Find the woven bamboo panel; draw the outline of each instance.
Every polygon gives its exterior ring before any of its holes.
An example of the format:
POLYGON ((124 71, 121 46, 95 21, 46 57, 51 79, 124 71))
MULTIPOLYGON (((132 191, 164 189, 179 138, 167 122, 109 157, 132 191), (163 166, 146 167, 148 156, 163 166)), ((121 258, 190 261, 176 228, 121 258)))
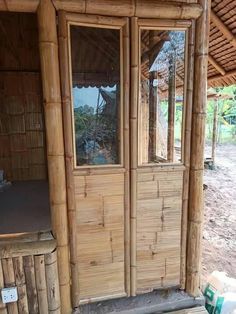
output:
POLYGON ((179 285, 180 279, 180 249, 181 227, 182 194, 183 174, 183 170, 177 171, 147 172, 138 172, 137 193, 137 293, 142 293, 158 288, 175 286, 179 285))
POLYGON ((25 180, 46 179, 46 158, 44 134, 44 125, 40 70, 38 39, 37 22, 37 18, 35 14, 23 14, 12 13, 10 14, 0 13, 1 26, 0 45, 0 145, 1 149, 0 156, 0 169, 3 169, 7 179, 12 181, 17 180, 25 180))
POLYGON ((106 174, 102 175, 80 176, 75 176, 76 199, 77 215, 78 248, 79 270, 79 279, 81 300, 115 295, 124 293, 124 174, 106 174))
POLYGON ((8 251, 10 257, 0 259, 0 289, 7 287, 17 287, 18 297, 18 301, 16 302, 5 304, 0 301, 0 312, 5 314, 16 313, 32 314, 45 313, 61 313, 60 306, 60 300, 58 274, 57 261, 57 251, 52 252, 48 250, 53 246, 50 243, 51 240, 35 242, 39 254, 35 255, 24 255, 23 252, 27 250, 26 246, 29 245, 29 251, 32 250, 32 242, 10 242, 9 243, 4 250, 4 244, 1 248, 6 256, 8 251), (13 252, 9 247, 14 246, 13 252))
POLYGON ((0 72, 0 81, 1 93, 4 97, 0 101, 0 143, 2 148, 0 158, 0 169, 3 169, 8 180, 25 180, 46 179, 46 157, 44 131, 44 127, 43 110, 41 94, 39 74, 35 73, 15 72, 0 72))

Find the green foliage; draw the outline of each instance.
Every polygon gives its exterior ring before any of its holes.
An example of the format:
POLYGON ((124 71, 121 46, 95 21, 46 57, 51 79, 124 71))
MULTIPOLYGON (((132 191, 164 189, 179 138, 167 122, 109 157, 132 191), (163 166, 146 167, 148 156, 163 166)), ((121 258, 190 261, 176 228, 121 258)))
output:
MULTIPOLYGON (((214 92, 223 97, 219 97, 217 103, 218 109, 218 113, 217 117, 218 121, 218 132, 217 136, 218 142, 236 142, 236 85, 231 85, 233 86, 212 89, 210 90, 214 92)), ((207 107, 206 128, 206 138, 209 142, 212 137, 212 131, 214 115, 214 110, 216 103, 216 101, 212 99, 208 101, 207 107)))

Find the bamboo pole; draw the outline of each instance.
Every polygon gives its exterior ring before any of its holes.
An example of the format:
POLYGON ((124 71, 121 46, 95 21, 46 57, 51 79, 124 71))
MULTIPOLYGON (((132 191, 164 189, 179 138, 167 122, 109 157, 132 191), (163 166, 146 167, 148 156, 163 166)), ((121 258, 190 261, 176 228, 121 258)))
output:
POLYGON ((0 11, 21 12, 36 12, 40 0, 0 0, 0 11))
POLYGON ((71 99, 69 69, 68 42, 68 35, 67 26, 66 15, 65 11, 59 11, 59 42, 60 62, 61 84, 63 117, 64 135, 64 139, 66 163, 66 177, 67 199, 68 212, 69 228, 70 250, 71 280, 72 278, 72 307, 74 308, 79 306, 79 273, 78 269, 77 246, 76 211, 75 192, 73 171, 74 165, 73 143, 72 136, 72 123, 71 119, 72 115, 71 108, 71 99))
POLYGON ((196 23, 195 56, 194 90, 193 103, 192 125, 191 148, 190 180, 189 201, 188 230, 187 266, 187 270, 186 291, 193 296, 198 296, 200 293, 200 276, 201 254, 202 231, 203 215, 203 182, 204 160, 204 150, 205 124, 207 93, 207 77, 208 55, 208 43, 210 23, 210 6, 211 2, 207 0, 200 0, 200 3, 203 7, 203 13, 196 23))
POLYGON ((35 257, 34 255, 35 273, 36 281, 36 285, 38 297, 39 313, 47 313, 48 311, 47 291, 46 283, 45 268, 45 262, 44 255, 36 255, 35 257))
POLYGON ((198 4, 194 3, 161 3, 157 0, 145 1, 147 0, 139 0, 135 1, 131 0, 116 1, 110 0, 52 0, 57 10, 63 10, 71 12, 112 16, 123 16, 132 17, 134 16, 144 18, 187 19, 194 19, 199 17, 202 11, 202 7, 198 4))
POLYGON ((192 26, 188 29, 187 46, 187 51, 185 67, 185 78, 186 94, 186 98, 184 104, 185 108, 184 109, 184 138, 182 143, 183 147, 183 163, 185 167, 183 178, 183 199, 181 225, 181 259, 180 276, 180 280, 181 288, 185 290, 186 274, 186 259, 187 237, 188 213, 189 184, 189 178, 190 158, 191 150, 190 152, 191 142, 191 134, 192 112, 193 84, 194 62, 194 41, 195 27, 195 23, 196 22, 192 21, 192 26))
POLYGON ((130 119, 131 135, 130 139, 131 147, 131 192, 131 216, 131 248, 130 246, 131 254, 131 295, 134 296, 136 295, 136 241, 137 207, 137 178, 138 154, 138 100, 139 68, 139 58, 138 60, 139 52, 139 32, 137 22, 137 18, 135 17, 131 19, 131 106, 130 119))
MULTIPOLYGON (((4 288, 5 285, 4 280, 3 273, 2 262, 0 258, 0 289, 1 291, 3 287, 4 288)), ((6 304, 1 301, 1 297, 0 300, 0 314, 7 314, 7 309, 6 304)))
MULTIPOLYGON (((15 276, 14 272, 13 261, 11 258, 6 258, 8 259, 2 259, 2 265, 4 281, 4 286, 7 287, 11 287, 15 286, 15 276)), ((18 310, 17 303, 15 302, 11 303, 7 303, 7 313, 10 314, 18 314, 18 310)))
POLYGON ((15 276, 15 282, 17 287, 18 295, 18 306, 19 314, 22 314, 29 313, 28 303, 27 296, 26 282, 23 264, 23 258, 21 257, 17 257, 13 259, 13 263, 15 276))
POLYGON ((35 314, 38 313, 38 302, 36 286, 35 275, 34 264, 34 260, 33 256, 25 256, 24 258, 23 256, 24 273, 25 273, 27 292, 27 297, 28 301, 29 313, 35 314))
MULTIPOLYGON (((157 132, 158 128, 158 124, 157 117, 158 119, 157 104, 157 86, 154 86, 154 83, 157 78, 157 73, 155 72, 150 72, 149 77, 149 146, 148 150, 149 158, 148 156, 149 163, 153 162, 155 160, 157 153, 157 142, 158 136, 157 132)), ((149 46, 150 50, 155 44, 157 35, 157 31, 151 30, 149 32, 149 46)), ((156 52, 150 54, 148 60, 149 58, 149 69, 150 69, 158 53, 158 51, 154 51, 156 52)), ((158 48, 159 52, 162 46, 163 42, 159 42, 158 48)))
POLYGON ((57 255, 56 251, 53 252, 45 255, 45 263, 46 281, 47 291, 48 309, 48 313, 54 313, 58 314, 63 313, 60 308, 60 296, 59 285, 58 274, 57 259, 57 255))
POLYGON ((38 9, 38 18, 39 40, 42 78, 44 102, 45 102, 45 120, 47 144, 48 167, 51 213, 53 233, 57 241, 57 247, 60 291, 61 297, 61 305, 63 313, 71 313, 70 286, 69 252, 68 241, 68 222, 67 215, 66 192, 65 164, 64 155, 63 130, 60 85, 59 65, 58 54, 58 47, 56 23, 56 12, 51 0, 41 0, 38 9))
POLYGON ((167 149, 167 158, 168 162, 173 162, 174 160, 174 134, 175 114, 175 108, 176 88, 176 71, 175 58, 173 55, 171 61, 170 59, 169 74, 169 80, 168 101, 168 128, 167 149))
POLYGON ((124 88, 123 97, 124 119, 124 151, 125 183, 125 197, 124 201, 125 211, 125 288, 127 295, 130 296, 130 154, 129 149, 130 145, 129 120, 129 98, 130 76, 130 46, 129 23, 128 17, 124 26, 122 29, 123 35, 123 66, 123 84, 124 88))
POLYGON ((216 152, 217 136, 217 132, 218 116, 218 105, 219 99, 218 96, 215 100, 214 107, 213 124, 212 137, 212 156, 213 166, 215 166, 215 158, 216 152))

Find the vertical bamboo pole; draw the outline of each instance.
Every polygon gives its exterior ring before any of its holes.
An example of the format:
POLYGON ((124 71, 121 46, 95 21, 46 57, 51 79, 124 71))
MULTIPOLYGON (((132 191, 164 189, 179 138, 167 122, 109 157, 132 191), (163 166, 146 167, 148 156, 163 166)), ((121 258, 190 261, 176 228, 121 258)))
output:
MULTIPOLYGON (((5 287, 11 287, 15 286, 15 277, 13 264, 13 260, 10 258, 5 258, 7 259, 2 259, 2 263, 3 275, 4 279, 5 287)), ((7 313, 10 314, 18 314, 18 309, 17 302, 7 303, 7 313)))
POLYGON ((207 77, 208 55, 208 48, 210 13, 211 0, 201 0, 199 1, 203 8, 203 12, 196 23, 195 56, 194 90, 193 103, 192 125, 191 148, 190 179, 188 227, 187 269, 186 291, 193 296, 198 296, 200 292, 200 276, 201 254, 202 233, 203 213, 204 202, 203 197, 203 182, 204 160, 205 119, 206 113, 207 91, 207 77))
POLYGON ((73 170, 74 158, 73 150, 72 129, 71 94, 69 66, 68 44, 68 34, 66 16, 65 11, 59 11, 59 47, 60 65, 61 81, 62 103, 63 115, 64 137, 66 168, 66 176, 67 198, 69 230, 70 248, 70 264, 71 268, 72 290, 71 292, 72 296, 72 307, 75 308, 79 306, 79 276, 77 252, 76 208, 73 170))
MULTIPOLYGON (((2 262, 0 258, 0 291, 5 286, 3 274, 2 262)), ((7 309, 6 304, 5 304, 1 301, 1 297, 0 299, 0 314, 7 314, 7 309)))
POLYGON ((131 135, 130 139, 131 147, 131 162, 130 160, 131 168, 131 220, 131 248, 130 246, 131 254, 131 295, 134 296, 136 295, 136 237, 137 229, 136 231, 137 219, 137 177, 138 155, 138 109, 139 69, 139 62, 138 58, 139 54, 139 33, 137 21, 137 17, 132 17, 131 20, 131 108, 130 117, 131 135))
POLYGON ((130 105, 129 100, 130 75, 130 47, 129 24, 129 20, 127 17, 126 23, 122 29, 123 37, 123 64, 120 65, 123 66, 123 84, 124 88, 123 97, 124 119, 124 156, 125 178, 125 224, 125 280, 126 292, 129 297, 130 295, 130 152, 129 145, 130 147, 129 132, 129 109, 130 105))
POLYGON ((45 264, 44 255, 36 255, 35 257, 34 255, 35 273, 36 281, 36 285, 38 297, 39 313, 47 313, 48 311, 47 291, 46 283, 45 268, 45 264))
MULTIPOLYGON (((149 155, 149 162, 153 162, 155 160, 157 153, 157 116, 158 112, 157 111, 157 86, 154 86, 154 82, 157 78, 157 73, 155 72, 150 72, 149 77, 149 147, 148 151, 149 155)), ((156 42, 157 31, 151 30, 149 32, 149 50, 153 47, 156 42)), ((149 56, 149 71, 156 57, 156 54, 152 55, 149 56)))
POLYGON ((53 252, 45 255, 45 264, 46 282, 47 290, 48 310, 48 314, 53 313, 57 314, 64 313, 60 308, 60 297, 59 286, 57 260, 57 256, 56 251, 53 252))
POLYGON ((39 41, 43 91, 45 107, 45 120, 47 144, 47 151, 49 183, 52 223, 53 233, 57 240, 57 247, 61 304, 63 313, 71 313, 70 288, 69 250, 68 245, 68 226, 67 215, 66 192, 65 167, 64 152, 62 114, 61 102, 59 69, 58 50, 57 32, 56 27, 56 12, 51 0, 41 0, 37 11, 38 15, 39 41))
POLYGON ((176 71, 175 58, 173 55, 171 61, 170 59, 169 73, 169 77, 168 98, 168 128, 167 149, 167 159, 170 163, 174 161, 174 134, 175 114, 175 109, 176 89, 176 71))
POLYGON ((23 264, 23 258, 21 257, 17 257, 13 259, 13 263, 15 275, 15 282, 17 287, 18 293, 18 306, 19 314, 22 314, 29 313, 28 302, 27 297, 26 282, 23 264))
POLYGON ((185 66, 185 75, 186 97, 184 103, 184 122, 185 122, 183 127, 184 131, 184 136, 182 142, 183 149, 182 158, 183 162, 185 166, 185 170, 183 176, 183 203, 182 207, 181 238, 181 259, 180 280, 181 288, 185 290, 186 276, 186 260, 187 238, 188 212, 189 186, 189 179, 190 159, 191 135, 192 113, 193 84, 194 62, 194 43, 195 25, 195 21, 192 21, 192 24, 188 31, 187 40, 187 50, 185 66))
POLYGON ((36 314, 37 314, 39 309, 38 306, 38 301, 36 285, 35 277, 34 260, 33 256, 24 256, 23 259, 24 270, 26 282, 27 292, 28 305, 29 309, 29 313, 36 314))
POLYGON ((218 103, 219 99, 218 96, 215 100, 214 107, 213 126, 212 135, 212 155, 213 167, 215 167, 215 162, 216 148, 217 138, 217 134, 218 114, 218 103))

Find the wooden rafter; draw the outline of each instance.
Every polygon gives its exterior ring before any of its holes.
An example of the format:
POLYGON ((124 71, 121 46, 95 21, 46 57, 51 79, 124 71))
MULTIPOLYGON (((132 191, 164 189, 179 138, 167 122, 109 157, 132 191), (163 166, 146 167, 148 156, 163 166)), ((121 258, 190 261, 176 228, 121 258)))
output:
POLYGON ((218 80, 228 78, 232 76, 236 76, 236 69, 229 71, 224 74, 226 75, 216 75, 208 78, 208 83, 211 83, 218 80))
POLYGON ((225 37, 227 39, 228 39, 231 44, 236 48, 236 37, 234 35, 227 27, 219 17, 215 14, 213 10, 211 10, 211 20, 214 24, 222 33, 225 37))
POLYGON ((209 53, 208 58, 208 60, 211 65, 222 75, 225 75, 226 72, 225 71, 221 65, 219 65, 219 64, 209 53))

